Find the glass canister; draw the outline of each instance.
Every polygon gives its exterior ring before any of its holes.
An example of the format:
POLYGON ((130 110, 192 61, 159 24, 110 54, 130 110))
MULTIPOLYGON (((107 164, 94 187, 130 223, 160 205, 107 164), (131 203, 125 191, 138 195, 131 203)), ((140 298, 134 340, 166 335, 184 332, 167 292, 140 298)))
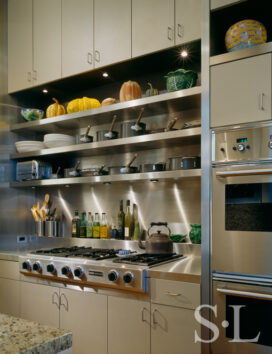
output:
POLYGON ((197 224, 190 224, 191 228, 191 230, 189 234, 191 242, 195 244, 200 244, 201 242, 201 225, 197 224))

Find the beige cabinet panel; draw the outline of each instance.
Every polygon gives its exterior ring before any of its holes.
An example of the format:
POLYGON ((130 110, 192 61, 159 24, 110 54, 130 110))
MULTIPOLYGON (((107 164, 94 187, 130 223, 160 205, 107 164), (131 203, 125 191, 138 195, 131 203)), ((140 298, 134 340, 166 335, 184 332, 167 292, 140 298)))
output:
POLYGON ((9 0, 8 3, 8 91, 9 93, 21 90, 32 86, 32 12, 32 0, 9 0))
POLYGON ((33 75, 33 81, 34 85, 39 85, 39 84, 55 80, 61 78, 61 0, 33 0, 33 75))
POLYGON ((271 120, 271 54, 267 54, 241 60, 214 66, 211 69, 211 126, 216 127, 242 123, 271 120))
POLYGON ((10 315, 17 317, 20 315, 20 282, 16 280, 4 279, 0 278, 0 313, 2 313, 10 315))
POLYGON ((132 0, 132 57, 135 57, 149 53, 154 52, 173 46, 175 38, 174 31, 174 0, 132 0))
POLYGON ((92 69, 94 64, 93 55, 93 0, 62 0, 62 77, 65 77, 77 74, 92 69))
POLYGON ((201 38, 201 4, 202 0, 175 0, 175 36, 176 44, 181 44, 197 40, 201 38))
POLYGON ((9 261, 4 260, 0 260, 0 278, 4 278, 18 280, 20 279, 19 266, 19 262, 9 261))
POLYGON ((77 291, 65 289, 60 289, 60 296, 61 303, 60 310, 60 328, 63 329, 71 330, 73 335, 73 354, 107 354, 107 297, 104 295, 93 294, 89 292, 77 291))
MULTIPOLYGON (((109 296, 108 299, 108 354, 150 354, 150 303, 148 302, 131 299, 121 298, 109 296)), ((170 352, 168 351, 163 354, 170 352)))
POLYGON ((95 49, 94 53, 95 61, 95 67, 99 67, 108 65, 112 63, 123 61, 131 58, 131 0, 95 0, 94 12, 94 45, 95 49))
POLYGON ((201 354, 201 348, 200 343, 194 343, 195 329, 200 336, 200 326, 194 318, 194 311, 189 309, 184 309, 161 305, 151 305, 152 318, 151 337, 151 354, 164 354, 168 353, 175 354, 201 354))
POLYGON ((56 327, 59 327, 59 288, 43 285, 24 282, 20 282, 20 317, 29 320, 56 327))

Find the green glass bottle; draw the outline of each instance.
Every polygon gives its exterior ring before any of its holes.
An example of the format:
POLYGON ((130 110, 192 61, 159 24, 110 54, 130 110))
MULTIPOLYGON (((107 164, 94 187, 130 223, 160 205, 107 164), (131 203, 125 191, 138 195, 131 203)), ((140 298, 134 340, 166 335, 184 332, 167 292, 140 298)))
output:
POLYGON ((86 236, 86 230, 87 226, 86 217, 86 212, 82 212, 80 226, 80 236, 81 238, 85 238, 86 236))

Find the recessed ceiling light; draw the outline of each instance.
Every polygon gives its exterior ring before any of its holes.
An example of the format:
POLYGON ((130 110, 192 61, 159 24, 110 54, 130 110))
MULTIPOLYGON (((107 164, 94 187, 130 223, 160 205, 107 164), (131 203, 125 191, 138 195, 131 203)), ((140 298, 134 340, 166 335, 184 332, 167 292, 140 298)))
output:
POLYGON ((183 57, 184 58, 188 57, 188 51, 186 50, 182 50, 180 54, 182 58, 183 57))
POLYGON ((106 72, 103 72, 102 76, 106 78, 107 77, 110 75, 106 72))
POLYGON ((47 89, 43 89, 42 92, 46 94, 47 92, 48 94, 48 90, 47 89))

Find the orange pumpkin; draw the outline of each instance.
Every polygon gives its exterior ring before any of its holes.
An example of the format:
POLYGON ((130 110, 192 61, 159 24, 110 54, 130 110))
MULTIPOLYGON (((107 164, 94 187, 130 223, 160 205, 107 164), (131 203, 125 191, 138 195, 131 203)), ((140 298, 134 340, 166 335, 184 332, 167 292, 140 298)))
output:
POLYGON ((141 89, 138 83, 133 81, 128 81, 123 83, 120 92, 120 102, 123 102, 132 100, 137 99, 142 97, 142 94, 141 89))

